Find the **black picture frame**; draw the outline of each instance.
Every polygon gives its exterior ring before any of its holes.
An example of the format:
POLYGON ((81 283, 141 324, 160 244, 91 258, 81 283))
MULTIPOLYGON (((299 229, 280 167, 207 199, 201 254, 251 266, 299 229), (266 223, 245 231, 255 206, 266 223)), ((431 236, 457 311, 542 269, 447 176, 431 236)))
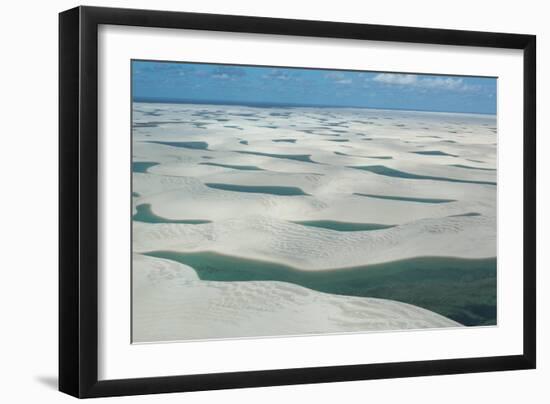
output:
POLYGON ((535 158, 536 138, 536 36, 527 35, 419 28, 271 18, 109 8, 77 7, 59 14, 59 282, 59 391, 82 398, 297 384, 510 370, 536 368, 536 166, 535 158), (201 30, 400 42, 516 49, 523 50, 524 69, 523 96, 524 185, 523 286, 523 353, 519 355, 325 367, 303 368, 228 373, 187 375, 98 381, 98 81, 98 28, 100 24, 201 30))

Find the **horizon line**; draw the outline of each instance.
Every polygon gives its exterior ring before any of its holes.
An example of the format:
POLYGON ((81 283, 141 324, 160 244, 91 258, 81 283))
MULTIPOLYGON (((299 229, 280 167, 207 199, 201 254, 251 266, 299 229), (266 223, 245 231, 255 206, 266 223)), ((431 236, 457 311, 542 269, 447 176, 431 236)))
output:
POLYGON ((141 97, 137 96, 132 98, 132 102, 171 104, 188 104, 211 105, 243 106, 257 108, 263 107, 268 108, 280 107, 295 108, 347 108, 368 109, 381 110, 423 112, 445 113, 456 114, 467 114, 497 116, 496 110, 494 113, 490 112, 458 111, 420 109, 406 108, 382 107, 370 106, 348 105, 315 104, 299 103, 287 103, 263 101, 244 101, 222 100, 192 99, 185 99, 165 97, 141 97))

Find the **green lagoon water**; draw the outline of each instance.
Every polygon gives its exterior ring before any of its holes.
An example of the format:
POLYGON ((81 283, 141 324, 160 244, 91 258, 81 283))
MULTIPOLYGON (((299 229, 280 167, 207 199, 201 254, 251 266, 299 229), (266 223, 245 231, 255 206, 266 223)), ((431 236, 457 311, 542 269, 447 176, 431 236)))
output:
POLYGON ((189 266, 195 269, 200 279, 214 281, 279 281, 291 283, 322 292, 343 295, 383 298, 408 303, 433 311, 467 326, 486 325, 496 325, 496 258, 480 259, 462 259, 446 257, 422 257, 366 266, 320 271, 306 271, 276 263, 223 255, 211 252, 183 253, 168 251, 154 251, 145 255, 176 261, 189 266))
POLYGON ((459 157, 456 155, 451 154, 436 150, 432 151, 415 151, 410 153, 412 153, 421 155, 440 156, 444 156, 459 157))
POLYGON ((152 162, 132 162, 132 171, 136 173, 147 173, 147 170, 152 167, 157 165, 160 163, 152 162))
POLYGON ((244 165, 233 165, 216 163, 204 162, 203 162, 198 164, 202 165, 206 165, 220 167, 233 169, 237 170, 254 171, 266 171, 256 166, 244 165))
POLYGON ((239 153, 243 154, 247 154, 263 156, 267 157, 292 160, 305 162, 318 164, 318 163, 310 159, 311 155, 306 155, 284 154, 275 154, 258 152, 246 151, 236 151, 239 153))
POLYGON ((287 186, 249 186, 232 184, 212 183, 205 183, 206 186, 215 189, 237 192, 254 193, 268 194, 272 195, 287 196, 300 196, 309 195, 301 189, 297 187, 287 186))
POLYGON ((151 204, 141 204, 136 207, 136 214, 133 215, 133 220, 141 222, 150 223, 169 223, 192 224, 200 224, 209 223, 212 221, 206 220, 174 220, 161 217, 154 214, 151 210, 151 204))
POLYGON ((477 184, 486 185, 496 185, 496 182, 484 181, 478 181, 457 179, 445 177, 441 177, 422 175, 414 174, 405 172, 380 165, 373 165, 371 166, 348 166, 351 168, 367 171, 380 175, 400 178, 422 180, 430 180, 450 182, 463 183, 477 184))
POLYGON ((297 139, 273 139, 272 142, 277 142, 292 143, 296 143, 297 139))
POLYGON ((334 152, 334 154, 342 156, 357 157, 363 158, 380 159, 388 160, 394 158, 391 156, 370 156, 352 155, 340 152, 334 152))
POLYGON ((361 231, 371 231, 391 228, 396 226, 394 225, 390 225, 371 223, 342 222, 339 221, 323 220, 318 220, 314 221, 295 221, 292 223, 299 224, 305 226, 312 227, 321 228, 344 232, 361 231))
POLYGON ((379 195, 371 194, 358 193, 354 193, 354 195, 362 196, 367 197, 379 199, 392 200, 412 202, 437 204, 444 203, 456 202, 456 200, 450 199, 423 198, 406 197, 398 196, 379 195))
POLYGON ((175 147, 191 149, 200 150, 207 150, 208 146, 208 143, 201 141, 170 142, 164 141, 150 141, 147 143, 153 143, 170 146, 175 147))
POLYGON ((464 165, 458 164, 453 164, 455 165, 451 165, 451 166, 460 168, 476 170, 491 171, 496 171, 496 169, 488 168, 477 167, 464 165))

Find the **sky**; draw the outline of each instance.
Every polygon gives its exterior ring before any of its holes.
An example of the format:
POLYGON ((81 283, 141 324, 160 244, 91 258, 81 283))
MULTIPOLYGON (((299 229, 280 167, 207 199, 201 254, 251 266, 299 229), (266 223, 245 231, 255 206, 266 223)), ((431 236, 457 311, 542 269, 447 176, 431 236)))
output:
POLYGON ((161 101, 165 100, 204 103, 210 102, 236 104, 269 104, 379 108, 492 114, 496 114, 496 78, 491 78, 378 72, 248 66, 170 62, 132 61, 132 91, 134 101, 161 101))

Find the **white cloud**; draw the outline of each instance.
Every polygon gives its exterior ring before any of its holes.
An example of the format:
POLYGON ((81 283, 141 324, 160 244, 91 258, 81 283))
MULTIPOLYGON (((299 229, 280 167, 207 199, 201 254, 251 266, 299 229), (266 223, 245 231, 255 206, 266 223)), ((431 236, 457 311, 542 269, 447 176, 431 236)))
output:
POLYGON ((332 80, 334 83, 339 84, 345 85, 350 84, 352 83, 352 79, 342 73, 338 72, 332 72, 324 75, 325 79, 332 80))
POLYGON ((265 79, 272 79, 286 81, 301 81, 301 79, 299 75, 282 70, 278 69, 273 69, 266 74, 262 76, 265 79))
POLYGON ((393 85, 412 85, 416 84, 418 80, 416 75, 408 74, 381 73, 377 75, 373 78, 374 81, 386 84, 393 85))
POLYGON ((459 78, 455 79, 449 77, 445 78, 438 77, 436 78, 425 78, 420 81, 423 87, 430 88, 439 89, 456 90, 460 90, 466 87, 463 82, 463 79, 459 78))
POLYGON ((222 73, 212 74, 212 78, 218 79, 225 80, 229 79, 230 77, 228 74, 224 73, 222 73))
POLYGON ((218 67, 212 72, 211 77, 215 79, 224 80, 235 80, 246 76, 246 72, 240 68, 226 67, 218 67))
POLYGON ((456 91, 460 91, 464 92, 469 91, 475 91, 479 87, 466 84, 462 78, 443 77, 427 78, 412 74, 381 73, 375 76, 372 80, 383 84, 404 87, 413 87, 425 89, 441 90, 456 91))

